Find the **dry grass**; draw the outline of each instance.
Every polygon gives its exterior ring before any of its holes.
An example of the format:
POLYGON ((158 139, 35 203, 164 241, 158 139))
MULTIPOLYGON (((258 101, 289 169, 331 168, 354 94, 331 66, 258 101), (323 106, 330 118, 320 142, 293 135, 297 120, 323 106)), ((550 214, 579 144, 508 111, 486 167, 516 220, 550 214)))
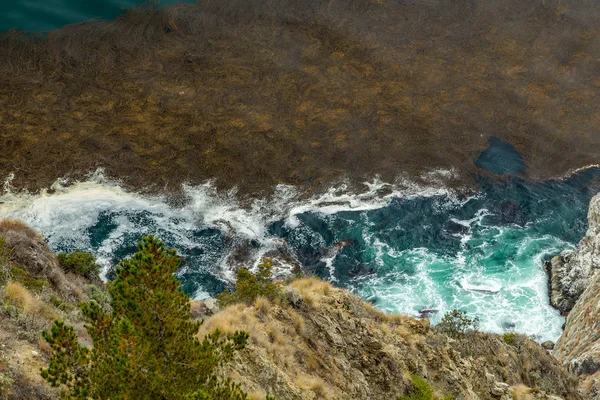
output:
POLYGON ((33 295, 23 286, 17 282, 9 282, 4 289, 6 295, 11 302, 22 310, 27 316, 43 318, 50 321, 56 318, 56 314, 52 308, 41 300, 33 295))
POLYGON ((512 387, 510 390, 513 396, 514 400, 531 400, 535 399, 534 393, 533 393, 532 389, 524 385, 519 385, 512 387))
POLYGON ((296 386, 302 389, 312 391, 314 394, 314 399, 329 399, 333 398, 331 391, 329 389, 329 385, 324 382, 321 378, 317 377, 311 375, 299 374, 295 381, 296 386))

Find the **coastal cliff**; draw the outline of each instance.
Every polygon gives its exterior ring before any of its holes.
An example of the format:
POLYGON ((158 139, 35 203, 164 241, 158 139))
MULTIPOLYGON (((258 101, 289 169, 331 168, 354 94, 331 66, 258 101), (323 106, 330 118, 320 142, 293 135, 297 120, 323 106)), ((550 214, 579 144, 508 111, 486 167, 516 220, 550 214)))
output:
POLYGON ((552 304, 562 312, 568 312, 564 331, 557 343, 554 352, 557 359, 561 362, 573 373, 580 376, 580 386, 586 395, 592 399, 600 399, 600 321, 600 274, 597 273, 600 268, 600 256, 598 248, 600 244, 600 194, 591 201, 589 212, 589 228, 585 236, 576 249, 564 252, 552 260, 551 295, 552 304))
MULTIPOLYGON (((223 333, 242 328, 251 335, 247 345, 221 373, 240 383, 251 399, 263 399, 268 395, 281 399, 380 399, 414 395, 418 381, 437 398, 476 399, 580 399, 575 378, 538 344, 521 335, 503 336, 472 331, 449 336, 430 326, 429 320, 418 320, 405 316, 384 314, 349 292, 314 278, 292 280, 283 290, 282 300, 259 298, 250 304, 238 303, 219 311, 211 302, 192 302, 193 316, 206 319, 199 332, 200 336, 218 327, 223 333)), ((59 396, 39 375, 39 369, 48 363, 49 348, 38 334, 56 319, 62 319, 73 325, 84 345, 88 341, 77 304, 93 299, 106 307, 106 295, 101 285, 62 270, 41 236, 24 225, 13 221, 2 221, 0 225, 0 237, 2 241, 0 295, 2 301, 0 324, 0 398, 17 399, 53 399, 59 396)))
POLYGON ((600 267, 600 196, 596 195, 591 201, 588 214, 588 230, 576 249, 563 251, 560 255, 553 258, 550 262, 550 300, 552 305, 564 314, 569 313, 583 293, 590 285, 600 267))

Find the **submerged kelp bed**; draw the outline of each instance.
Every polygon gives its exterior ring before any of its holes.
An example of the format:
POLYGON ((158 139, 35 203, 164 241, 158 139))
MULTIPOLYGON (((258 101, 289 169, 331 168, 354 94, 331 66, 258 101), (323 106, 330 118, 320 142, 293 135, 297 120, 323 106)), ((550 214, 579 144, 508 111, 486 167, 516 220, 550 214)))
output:
POLYGON ((245 193, 260 193, 278 183, 320 188, 344 176, 360 181, 377 173, 389 181, 402 172, 415 177, 432 168, 453 168, 461 179, 478 170, 473 161, 492 136, 507 140, 521 153, 527 168, 522 174, 528 178, 547 178, 599 160, 600 66, 599 6, 593 1, 399 1, 383 0, 325 1, 210 0, 161 8, 140 7, 112 20, 71 25, 41 36, 12 31, 0 35, 0 178, 15 172, 15 187, 45 188, 57 178, 69 175, 77 177, 99 167, 133 187, 178 188, 182 181, 197 183, 213 177, 221 188, 239 186, 245 193))

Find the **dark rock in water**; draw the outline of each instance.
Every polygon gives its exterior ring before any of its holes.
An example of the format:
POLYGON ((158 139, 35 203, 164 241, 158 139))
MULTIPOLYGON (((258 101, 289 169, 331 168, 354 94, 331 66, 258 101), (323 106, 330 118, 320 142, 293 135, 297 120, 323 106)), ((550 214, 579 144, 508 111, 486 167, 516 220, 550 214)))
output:
POLYGON ((514 322, 510 321, 503 321, 501 325, 503 329, 507 330, 511 330, 515 329, 516 325, 514 322))
POLYGON ((439 310, 434 308, 424 308, 419 311, 419 316, 422 318, 429 318, 431 315, 436 314, 440 311, 439 310))
POLYGON ((551 341, 546 341, 541 344, 542 347, 548 350, 553 350, 555 345, 555 343, 551 341))
POLYGON ((512 201, 507 201, 500 204, 497 211, 497 215, 499 218, 501 223, 506 224, 517 224, 522 225, 527 222, 525 217, 516 203, 512 201))
POLYGON ((468 233, 469 231, 469 227, 459 223, 449 220, 444 225, 444 233, 451 235, 463 235, 468 233))

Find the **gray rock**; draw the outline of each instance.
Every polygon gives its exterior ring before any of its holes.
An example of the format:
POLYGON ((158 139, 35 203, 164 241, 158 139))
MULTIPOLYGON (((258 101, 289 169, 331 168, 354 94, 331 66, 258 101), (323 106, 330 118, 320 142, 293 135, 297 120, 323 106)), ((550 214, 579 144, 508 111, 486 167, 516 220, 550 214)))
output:
POLYGON ((220 310, 220 308, 217 303, 217 300, 213 298, 209 298, 202 301, 211 315, 214 314, 218 313, 220 310))
POLYGON ((591 199, 588 214, 588 231, 575 250, 566 250, 551 260, 549 268, 550 280, 550 303, 564 315, 572 309, 583 292, 589 285, 596 273, 600 268, 600 194, 591 199))
POLYGON ((286 298, 293 307, 298 308, 303 302, 303 298, 300 292, 292 287, 286 286, 284 290, 284 293, 286 298))
POLYGON ((491 394, 499 397, 504 395, 508 393, 509 389, 509 385, 505 383, 496 381, 498 382, 494 382, 492 389, 490 391, 491 394))
POLYGON ((551 350, 553 350, 555 345, 555 343, 551 341, 546 341, 541 344, 541 345, 544 349, 551 350))

